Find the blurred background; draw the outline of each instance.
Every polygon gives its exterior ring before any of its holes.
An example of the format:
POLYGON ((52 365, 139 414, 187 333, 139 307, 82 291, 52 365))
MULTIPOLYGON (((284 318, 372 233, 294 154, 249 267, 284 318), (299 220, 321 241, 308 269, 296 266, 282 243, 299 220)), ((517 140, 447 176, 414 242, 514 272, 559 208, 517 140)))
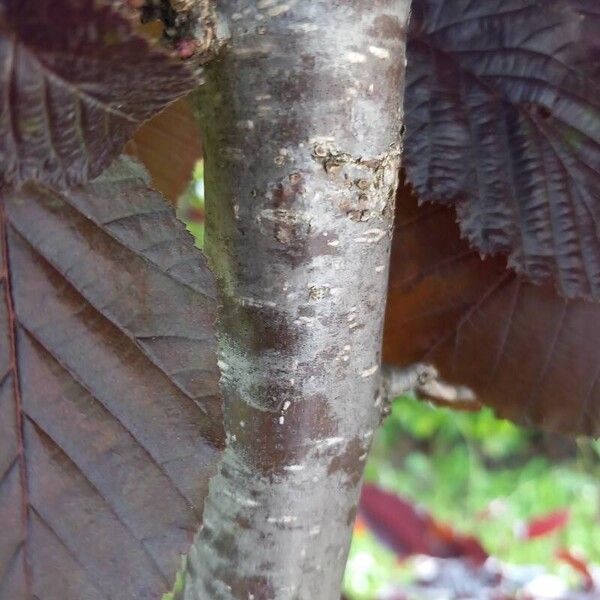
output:
MULTIPOLYGON (((577 440, 526 429, 496 418, 490 408, 474 412, 457 412, 406 396, 393 402, 392 413, 378 433, 366 470, 365 482, 344 581, 346 600, 493 600, 600 599, 600 442, 582 439, 577 440)), ((204 227, 203 162, 196 163, 193 180, 178 203, 178 214, 202 248, 204 227)))
POLYGON ((495 417, 490 409, 466 414, 436 407, 408 397, 396 400, 392 413, 379 432, 366 472, 366 483, 344 581, 348 598, 364 600, 379 598, 401 599, 506 598, 600 598, 600 478, 600 443, 587 440, 576 441, 523 429, 495 417), (407 586, 416 588, 413 594, 395 593, 407 586), (425 559, 434 555, 442 560, 425 559), (410 529, 421 533, 415 537, 410 529))

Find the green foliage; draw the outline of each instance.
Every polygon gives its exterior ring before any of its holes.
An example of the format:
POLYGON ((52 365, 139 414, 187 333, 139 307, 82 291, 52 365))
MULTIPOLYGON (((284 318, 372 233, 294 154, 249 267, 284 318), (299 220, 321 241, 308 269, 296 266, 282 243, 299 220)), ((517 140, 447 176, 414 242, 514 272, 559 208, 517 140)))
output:
POLYGON ((195 243, 198 248, 202 249, 204 244, 204 218, 197 218, 204 213, 204 164, 203 160, 199 160, 196 164, 190 184, 183 196, 179 199, 178 206, 178 217, 185 222, 186 227, 195 239, 195 243))
POLYGON ((499 460, 524 452, 533 434, 527 433, 510 422, 497 419, 491 409, 484 409, 475 413, 452 411, 448 409, 437 408, 410 398, 404 398, 394 403, 390 417, 384 426, 382 436, 390 447, 400 435, 407 435, 417 440, 431 442, 440 453, 446 447, 461 443, 474 446, 488 459, 499 460))
POLYGON ((163 595, 161 600, 180 600, 183 596, 185 581, 185 577, 186 557, 182 557, 181 569, 177 572, 175 582, 172 590, 169 592, 163 595))

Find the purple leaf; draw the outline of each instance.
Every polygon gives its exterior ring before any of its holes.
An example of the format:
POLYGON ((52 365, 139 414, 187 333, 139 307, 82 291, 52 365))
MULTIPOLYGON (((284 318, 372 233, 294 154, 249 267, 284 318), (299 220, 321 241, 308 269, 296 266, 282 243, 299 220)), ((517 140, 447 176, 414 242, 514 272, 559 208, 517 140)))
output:
POLYGON ((565 297, 600 298, 600 10, 596 0, 415 0, 408 54, 406 166, 409 178, 423 200, 456 205, 462 234, 483 254, 508 254, 509 265, 535 283, 551 280, 565 297))
POLYGON ((158 600, 170 587, 200 521, 203 501, 223 440, 213 324, 216 310, 214 283, 203 258, 171 208, 159 195, 148 188, 142 168, 123 158, 90 184, 61 193, 31 184, 2 197, 0 216, 2 279, 0 313, 0 534, 0 599, 158 600))
POLYGON ((19 183, 30 179, 61 186, 82 182, 99 174, 119 153, 138 125, 194 86, 195 78, 190 66, 150 43, 134 30, 133 22, 113 6, 92 0, 0 0, 0 182, 19 183))

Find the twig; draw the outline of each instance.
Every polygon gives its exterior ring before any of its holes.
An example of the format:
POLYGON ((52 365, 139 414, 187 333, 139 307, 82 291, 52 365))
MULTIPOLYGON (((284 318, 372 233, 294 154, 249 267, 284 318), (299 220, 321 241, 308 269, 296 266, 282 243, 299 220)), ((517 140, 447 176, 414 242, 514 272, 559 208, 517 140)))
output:
POLYGON ((427 399, 444 403, 457 404, 478 405, 476 396, 472 389, 466 386, 451 384, 441 379, 438 371, 433 365, 422 363, 416 363, 407 367, 401 368, 384 364, 382 371, 382 419, 388 415, 391 409, 391 403, 397 397, 408 394, 412 394, 419 398, 427 399))

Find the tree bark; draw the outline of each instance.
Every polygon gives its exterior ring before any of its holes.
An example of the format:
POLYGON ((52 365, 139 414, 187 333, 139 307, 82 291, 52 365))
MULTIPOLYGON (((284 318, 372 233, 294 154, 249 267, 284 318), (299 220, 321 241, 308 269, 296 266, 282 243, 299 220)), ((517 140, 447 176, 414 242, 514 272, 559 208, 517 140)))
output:
POLYGON ((206 154, 205 177, 207 204, 206 251, 218 281, 222 302, 218 327, 225 417, 228 445, 205 504, 204 523, 189 556, 185 600, 338 600, 362 476, 374 430, 381 419, 380 353, 400 149, 405 62, 405 40, 410 0, 217 0, 217 32, 228 37, 219 55, 206 70, 206 83, 196 97, 206 154))

